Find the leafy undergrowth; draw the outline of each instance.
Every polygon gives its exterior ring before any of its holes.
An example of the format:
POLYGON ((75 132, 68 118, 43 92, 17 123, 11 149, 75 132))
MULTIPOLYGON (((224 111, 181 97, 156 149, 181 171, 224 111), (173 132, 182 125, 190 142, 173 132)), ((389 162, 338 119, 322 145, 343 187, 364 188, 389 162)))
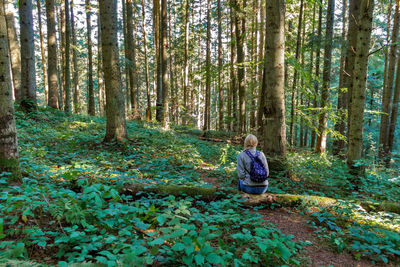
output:
MULTIPOLYGON (((129 140, 122 144, 102 143, 106 121, 102 118, 70 115, 50 109, 42 109, 36 113, 28 115, 17 113, 17 122, 21 164, 24 175, 22 184, 6 185, 6 174, 0 174, 0 262, 9 259, 39 260, 43 263, 65 266, 75 262, 96 262, 111 266, 119 264, 134 265, 227 265, 231 266, 258 265, 301 265, 301 251, 304 243, 297 243, 263 220, 243 205, 238 195, 229 195, 219 200, 208 202, 185 196, 178 197, 150 194, 139 194, 133 197, 120 194, 122 188, 128 184, 142 183, 150 187, 162 184, 187 185, 210 187, 202 178, 203 174, 218 178, 220 186, 236 187, 236 158, 242 147, 222 142, 218 143, 203 141, 198 138, 201 132, 183 127, 176 127, 169 131, 164 131, 155 124, 128 122, 129 140)), ((311 211, 317 231, 325 229, 324 234, 338 251, 349 250, 357 257, 367 257, 376 261, 396 260, 400 245, 398 241, 399 221, 398 215, 385 212, 369 213, 359 208, 348 208, 349 203, 362 199, 399 201, 399 187, 380 172, 368 171, 368 175, 359 186, 361 193, 352 193, 354 188, 342 162, 334 158, 323 159, 309 152, 289 154, 288 163, 291 175, 274 173, 270 179, 270 191, 276 193, 292 193, 328 196, 346 200, 340 209, 318 209, 311 211), (354 212, 340 212, 347 209, 354 212)), ((210 132, 209 136, 232 138, 230 134, 210 132)))
POLYGON ((198 173, 201 168, 214 169, 219 165, 227 166, 235 160, 238 148, 208 143, 193 136, 170 131, 163 131, 155 125, 129 122, 128 129, 130 140, 122 144, 102 144, 105 125, 104 119, 84 116, 69 116, 54 110, 42 110, 28 116, 17 112, 17 122, 21 164, 24 175, 22 184, 7 185, 6 173, 0 177, 1 188, 0 201, 0 262, 10 259, 24 259, 39 260, 43 263, 65 266, 75 262, 93 262, 113 266, 120 264, 141 266, 146 265, 228 265, 243 266, 251 264, 288 265, 298 265, 297 254, 303 244, 293 242, 290 236, 285 236, 271 225, 265 225, 260 216, 249 213, 237 196, 233 195, 217 201, 205 202, 195 198, 147 194, 128 196, 119 193, 126 184, 142 183, 151 186, 162 184, 191 185, 211 187, 202 181, 198 173))

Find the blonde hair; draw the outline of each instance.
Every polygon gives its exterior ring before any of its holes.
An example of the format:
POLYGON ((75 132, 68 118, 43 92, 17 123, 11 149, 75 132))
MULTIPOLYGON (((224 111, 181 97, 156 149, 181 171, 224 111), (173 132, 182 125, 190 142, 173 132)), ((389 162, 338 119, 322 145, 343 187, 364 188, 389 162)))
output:
POLYGON ((252 134, 249 134, 245 139, 244 144, 244 148, 246 149, 250 149, 256 147, 258 144, 258 140, 256 136, 252 134))

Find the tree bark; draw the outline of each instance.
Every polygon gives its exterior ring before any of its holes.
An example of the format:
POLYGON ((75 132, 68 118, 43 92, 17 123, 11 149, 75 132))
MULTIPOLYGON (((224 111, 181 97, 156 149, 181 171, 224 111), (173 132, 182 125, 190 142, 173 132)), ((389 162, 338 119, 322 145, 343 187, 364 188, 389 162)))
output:
POLYGON ((45 95, 45 103, 49 102, 48 101, 48 92, 47 77, 46 62, 44 44, 44 38, 42 30, 42 20, 41 13, 42 15, 41 9, 41 5, 40 0, 37 0, 36 2, 38 14, 38 20, 39 32, 40 40, 41 58, 43 74, 44 93, 45 95))
POLYGON ((73 57, 73 71, 74 69, 73 76, 73 104, 75 114, 80 112, 79 93, 79 70, 78 65, 77 46, 76 35, 75 26, 74 11, 73 9, 74 5, 73 0, 71 0, 71 29, 72 41, 73 49, 72 53, 73 57))
MULTIPOLYGON (((291 96, 291 116, 289 133, 290 139, 290 146, 294 147, 295 141, 295 125, 296 115, 295 108, 296 110, 295 104, 297 93, 297 75, 298 77, 297 65, 294 69, 294 73, 293 80, 291 96)), ((303 12, 304 2, 305 1, 301 0, 300 5, 300 9, 298 22, 296 47, 295 60, 297 62, 299 58, 300 53, 301 39, 301 33, 303 17, 303 12)))
POLYGON ((231 82, 230 86, 232 99, 232 110, 233 116, 231 124, 233 130, 238 132, 240 131, 238 121, 238 111, 237 102, 238 87, 237 70, 237 66, 236 61, 237 63, 236 39, 236 35, 235 10, 232 6, 235 4, 235 0, 231 0, 230 15, 231 23, 230 21, 231 35, 231 43, 230 41, 231 47, 231 70, 230 74, 231 78, 231 82))
POLYGON ((102 50, 101 29, 101 21, 99 13, 98 14, 98 42, 97 46, 98 44, 97 64, 98 62, 97 68, 98 88, 99 101, 98 102, 99 108, 99 112, 100 116, 103 116, 105 107, 104 98, 105 95, 103 78, 102 73, 103 73, 102 64, 102 50))
POLYGON ((223 69, 222 50, 222 27, 221 8, 221 0, 217 1, 218 31, 218 113, 219 117, 218 126, 219 131, 224 129, 224 125, 223 118, 224 120, 223 105, 223 94, 222 77, 221 77, 223 69))
MULTIPOLYGON (((317 46, 316 53, 315 78, 318 80, 314 81, 314 91, 313 106, 314 110, 316 110, 318 106, 318 97, 317 97, 319 93, 320 63, 321 45, 322 23, 322 5, 320 5, 319 8, 319 14, 318 23, 317 36, 319 36, 318 44, 317 46)), ((316 138, 316 122, 314 118, 313 120, 314 128, 312 132, 311 137, 310 147, 314 149, 316 138)))
POLYGON ((12 95, 12 81, 10 75, 10 63, 8 44, 8 38, 6 22, 6 18, 4 10, 4 0, 0 0, 0 74, 1 72, 0 79, 0 173, 5 172, 12 173, 7 177, 10 182, 21 180, 21 174, 19 166, 19 162, 18 147, 16 126, 14 116, 14 103, 12 95))
POLYGON ((167 5, 167 0, 161 0, 161 5, 160 28, 160 41, 161 39, 160 46, 160 50, 161 59, 160 57, 161 75, 162 102, 161 113, 161 121, 163 129, 168 129, 169 125, 168 118, 169 92, 168 87, 168 49, 167 34, 168 28, 167 5))
POLYGON ((99 2, 100 8, 101 27, 102 47, 103 68, 104 74, 106 97, 106 116, 107 120, 106 125, 106 132, 105 141, 109 142, 114 140, 121 141, 127 138, 126 124, 125 119, 125 103, 120 81, 121 81, 121 76, 119 60, 118 45, 117 37, 118 33, 117 26, 117 0, 103 0, 99 2))
POLYGON ((203 129, 204 131, 209 130, 210 130, 210 113, 211 105, 210 107, 211 91, 211 54, 210 44, 211 42, 211 22, 210 11, 211 7, 210 0, 207 0, 207 24, 206 45, 206 87, 204 115, 204 124, 203 129))
MULTIPOLYGON (((93 45, 91 35, 92 28, 91 25, 91 5, 90 0, 85 0, 86 10, 86 22, 87 28, 88 56, 88 108, 88 114, 92 116, 95 116, 95 98, 94 94, 93 75, 93 54, 92 49, 93 45)), ((103 48, 104 50, 104 45, 103 48)))
POLYGON ((328 0, 328 4, 327 17, 325 42, 324 51, 323 81, 323 84, 321 92, 321 108, 322 110, 319 119, 318 135, 317 139, 316 150, 320 153, 325 153, 326 149, 327 128, 328 118, 328 114, 327 110, 329 102, 329 95, 331 75, 332 44, 333 34, 334 14, 335 4, 335 0, 328 0))
POLYGON ((347 22, 347 15, 346 17, 347 9, 347 0, 344 0, 343 3, 342 16, 343 20, 342 25, 342 40, 340 61, 339 80, 337 111, 338 121, 335 125, 335 130, 339 132, 342 135, 339 140, 335 140, 334 145, 333 153, 336 155, 342 154, 345 146, 345 139, 344 141, 345 132, 347 103, 347 93, 344 87, 345 65, 346 52, 347 48, 345 40, 347 34, 347 30, 346 26, 347 22))
POLYGON ((160 34, 160 0, 153 0, 153 6, 154 34, 155 52, 156 74, 156 120, 159 122, 163 121, 162 120, 162 98, 161 75, 161 49, 160 45, 161 41, 160 34))
POLYGON ((47 28, 47 34, 48 42, 47 40, 48 60, 48 84, 49 88, 48 105, 51 107, 58 109, 59 107, 59 91, 58 87, 59 81, 58 81, 57 58, 57 47, 56 28, 54 4, 54 0, 46 0, 46 6, 47 28))
POLYGON ((184 76, 183 81, 184 79, 183 88, 183 105, 182 120, 182 124, 185 125, 187 124, 188 100, 188 96, 189 71, 188 56, 189 48, 189 16, 190 0, 186 0, 185 7, 185 14, 184 35, 184 60, 183 64, 184 76))
POLYGON ((64 109, 67 113, 71 111, 71 92, 70 85, 71 81, 70 76, 70 31, 71 33, 70 26, 69 3, 69 0, 65 0, 65 55, 64 76, 65 74, 64 80, 65 102, 64 109))
POLYGON ((21 53, 17 35, 15 27, 14 14, 11 6, 14 1, 8 0, 3 0, 5 11, 6 20, 8 37, 8 48, 10 52, 10 59, 12 74, 12 79, 14 91, 14 96, 17 101, 21 99, 21 91, 20 93, 21 87, 21 53))
POLYGON ((236 32, 235 37, 236 37, 237 59, 237 76, 238 80, 239 100, 239 123, 238 128, 239 132, 245 132, 246 123, 245 104, 245 89, 246 85, 245 74, 245 68, 244 64, 245 58, 244 44, 246 39, 245 17, 246 0, 234 0, 235 16, 235 28, 236 32))
POLYGON ((265 49, 265 58, 263 82, 263 89, 265 93, 263 115, 264 137, 264 144, 263 151, 270 157, 285 158, 286 152, 286 136, 285 113, 284 84, 284 62, 285 40, 285 29, 284 25, 285 15, 285 0, 272 0, 266 2, 266 16, 265 49))
POLYGON ((363 147, 364 110, 367 76, 368 60, 368 56, 372 26, 372 17, 374 5, 374 0, 362 0, 360 4, 359 30, 357 38, 357 43, 356 54, 354 64, 353 91, 351 96, 352 98, 352 111, 349 120, 351 121, 349 129, 349 146, 347 156, 347 164, 351 170, 358 174, 362 171, 363 167, 362 165, 355 166, 356 162, 361 159, 362 155, 363 147))
POLYGON ((32 101, 36 106, 36 73, 35 66, 34 43, 33 18, 32 13, 32 0, 19 0, 20 28, 21 52, 21 101, 27 100, 32 101))
POLYGON ((262 124, 263 118, 263 116, 265 93, 262 86, 263 82, 263 65, 262 63, 264 59, 264 39, 265 25, 264 27, 265 21, 265 10, 262 5, 263 1, 264 0, 260 0, 260 5, 259 10, 260 8, 259 16, 260 26, 258 30, 260 35, 259 39, 259 43, 258 47, 259 51, 258 58, 258 75, 257 84, 259 88, 259 94, 258 98, 259 98, 258 106, 257 119, 258 135, 263 138, 263 130, 264 128, 262 124))
POLYGON ((145 2, 146 1, 142 0, 142 25, 143 31, 144 51, 145 69, 146 89, 146 98, 147 102, 146 113, 146 119, 148 122, 152 120, 151 107, 150 91, 149 74, 148 62, 147 45, 147 34, 145 26, 146 26, 145 19, 146 18, 145 14, 145 2))
POLYGON ((394 17, 392 34, 391 39, 391 44, 389 50, 389 58, 386 79, 387 77, 386 85, 383 89, 382 98, 382 108, 380 129, 379 142, 379 159, 388 162, 387 157, 389 157, 389 134, 391 113, 392 95, 393 88, 395 75, 395 70, 397 50, 397 45, 396 43, 398 39, 400 13, 399 12, 399 0, 396 0, 395 12, 394 17))
POLYGON ((133 10, 132 5, 134 4, 133 0, 126 0, 126 11, 127 19, 126 17, 127 41, 127 55, 129 71, 129 81, 131 106, 133 115, 133 118, 137 119, 139 115, 138 111, 137 100, 137 83, 136 70, 136 66, 135 49, 136 51, 135 43, 133 19, 133 10))

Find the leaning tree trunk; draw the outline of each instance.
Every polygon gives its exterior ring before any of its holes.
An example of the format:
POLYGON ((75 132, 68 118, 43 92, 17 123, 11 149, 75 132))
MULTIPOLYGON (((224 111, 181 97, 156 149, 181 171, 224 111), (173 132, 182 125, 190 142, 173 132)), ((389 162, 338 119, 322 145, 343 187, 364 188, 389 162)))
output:
POLYGON ((355 166, 355 163, 362 158, 363 142, 364 114, 364 110, 367 75, 368 61, 368 56, 370 41, 372 26, 372 21, 374 4, 374 0, 362 0, 360 4, 359 30, 357 38, 357 46, 354 67, 353 87, 352 96, 352 111, 349 120, 351 121, 349 129, 349 146, 347 156, 347 163, 350 169, 357 174, 362 170, 362 165, 355 166))
POLYGON ((125 103, 120 81, 121 81, 121 76, 119 60, 118 46, 117 35, 118 37, 117 20, 117 0, 103 0, 99 2, 100 8, 101 27, 102 49, 103 67, 105 84, 106 98, 106 130, 105 141, 109 142, 114 140, 121 141, 127 138, 126 124, 125 119, 125 103))
POLYGON ((9 62, 10 62, 8 46, 6 21, 4 9, 4 0, 0 0, 0 71, 1 75, 0 80, 0 173, 5 172, 11 173, 8 178, 10 182, 13 181, 20 181, 21 175, 19 165, 18 148, 16 126, 14 116, 14 104, 12 96, 12 83, 10 75, 10 67, 9 62))
POLYGON ((64 109, 67 113, 71 111, 71 90, 70 85, 71 81, 70 76, 70 32, 70 26, 69 5, 69 1, 65 0, 65 55, 64 76, 65 74, 64 80, 65 102, 64 109))
MULTIPOLYGON (((94 94, 93 75, 93 56, 92 47, 93 45, 91 37, 91 11, 90 0, 86 0, 85 2, 86 8, 86 13, 87 33, 88 55, 88 114, 92 116, 96 115, 95 114, 95 98, 94 94)), ((109 45, 111 44, 106 44, 109 45)))
POLYGON ((20 0, 19 3, 20 25, 21 54, 21 101, 27 100, 32 101, 36 106, 36 73, 35 66, 34 43, 33 18, 32 13, 32 0, 20 0))
MULTIPOLYGON (((265 44, 265 59, 263 83, 263 89, 265 93, 263 116, 264 138, 264 144, 263 151, 270 157, 277 157, 281 159, 285 157, 286 151, 286 137, 285 114, 284 81, 284 63, 285 41, 285 29, 284 25, 285 13, 285 0, 271 0, 266 2, 266 21, 265 44)), ((283 165, 279 164, 274 164, 278 168, 283 165)))
POLYGON ((334 18, 335 0, 328 0, 327 20, 326 27, 326 34, 325 38, 326 40, 324 50, 324 55, 323 78, 323 83, 321 95, 321 106, 322 112, 319 117, 318 137, 317 138, 316 150, 320 153, 325 153, 326 149, 327 128, 328 116, 327 110, 329 99, 330 78, 332 53, 333 26, 334 22, 334 18))
POLYGON ((167 5, 167 0, 161 0, 161 5, 160 28, 160 37, 161 43, 160 41, 161 58, 160 56, 161 76, 162 99, 161 116, 161 120, 162 126, 165 130, 169 127, 168 122, 168 109, 169 101, 168 78, 168 49, 167 34, 168 28, 167 5))
POLYGON ((211 40, 211 25, 210 8, 211 8, 210 4, 210 0, 208 0, 207 3, 207 24, 206 45, 206 93, 205 98, 204 119, 204 124, 203 129, 204 131, 209 130, 210 130, 210 118, 211 120, 210 112, 211 108, 210 103, 211 95, 210 97, 211 91, 211 54, 210 44, 211 40))
POLYGON ((20 87, 21 89, 21 60, 20 47, 18 42, 18 38, 15 27, 14 14, 12 10, 12 5, 13 1, 9 0, 5 0, 3 1, 5 9, 6 19, 8 38, 8 45, 10 53, 10 59, 12 74, 12 79, 14 90, 14 94, 16 101, 21 99, 20 87))
POLYGON ((58 73, 57 66, 57 44, 55 16, 54 4, 54 0, 46 0, 46 5, 47 27, 47 34, 48 42, 47 40, 48 58, 48 83, 49 89, 48 106, 58 109, 59 105, 58 73))
POLYGON ((49 102, 48 101, 48 90, 47 79, 46 62, 44 44, 44 38, 42 30, 42 20, 41 13, 42 15, 41 9, 41 5, 40 0, 37 0, 36 2, 38 14, 39 33, 40 39, 41 60, 42 64, 43 76, 43 80, 45 96, 45 103, 49 102))
POLYGON ((379 159, 388 162, 387 158, 389 153, 389 133, 391 112, 392 94, 395 74, 395 70, 397 49, 397 45, 396 43, 398 38, 399 24, 400 15, 399 10, 399 0, 397 0, 395 10, 391 40, 391 44, 389 52, 389 59, 386 78, 387 78, 386 85, 383 89, 382 98, 382 108, 380 129, 379 144, 379 159))

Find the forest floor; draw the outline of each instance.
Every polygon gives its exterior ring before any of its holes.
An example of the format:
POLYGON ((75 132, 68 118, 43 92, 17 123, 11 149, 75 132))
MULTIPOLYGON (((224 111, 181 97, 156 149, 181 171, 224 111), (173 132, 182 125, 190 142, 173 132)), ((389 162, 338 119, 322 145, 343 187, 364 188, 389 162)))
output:
POLYGON ((128 186, 143 184, 150 190, 161 185, 200 188, 236 188, 236 156, 241 151, 240 140, 225 132, 203 132, 188 127, 174 126, 168 131, 164 131, 156 124, 129 121, 127 126, 130 139, 124 143, 103 143, 105 124, 104 118, 82 116, 68 116, 58 111, 43 109, 33 114, 16 113, 21 165, 24 176, 22 183, 7 185, 6 174, 0 174, 0 266, 4 263, 21 266, 42 266, 47 265, 72 266, 86 262, 86 266, 148 265, 249 266, 365 266, 376 265, 395 266, 400 263, 400 214, 375 209, 376 204, 400 202, 400 185, 396 179, 396 170, 380 169, 376 166, 367 169, 367 176, 356 179, 358 190, 354 190, 354 178, 349 175, 342 160, 328 155, 322 157, 306 150, 288 153, 288 172, 271 174, 269 192, 276 194, 298 194, 304 196, 323 196, 339 199, 337 206, 324 207, 310 201, 301 201, 287 207, 272 203, 249 207, 244 205, 240 194, 221 195, 217 189, 215 199, 207 200, 195 195, 191 196, 141 192, 131 195, 120 193, 128 186), (366 210, 358 204, 368 200, 375 205, 366 210))

